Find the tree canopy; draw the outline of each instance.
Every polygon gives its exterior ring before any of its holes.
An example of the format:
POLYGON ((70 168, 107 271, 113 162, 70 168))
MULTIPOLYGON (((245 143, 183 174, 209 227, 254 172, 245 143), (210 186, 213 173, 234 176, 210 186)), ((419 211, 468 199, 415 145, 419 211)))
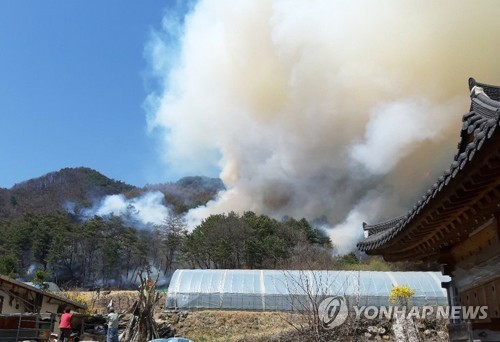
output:
POLYGON ((11 220, 0 221, 0 232, 5 238, 0 241, 0 249, 3 253, 0 259, 0 273, 32 279, 37 271, 64 287, 93 287, 97 284, 105 286, 122 287, 127 286, 138 269, 152 266, 167 273, 179 268, 276 268, 294 264, 298 267, 300 262, 296 257, 298 249, 303 257, 307 257, 307 249, 311 259, 320 252, 331 255, 331 240, 320 230, 311 226, 307 220, 288 219, 279 221, 264 215, 258 215, 252 212, 219 214, 209 216, 190 232, 182 216, 174 214, 165 218, 162 224, 150 229, 138 229, 128 225, 126 220, 116 216, 102 217, 96 216, 82 222, 76 221, 73 215, 61 212, 47 214, 30 214, 11 220))

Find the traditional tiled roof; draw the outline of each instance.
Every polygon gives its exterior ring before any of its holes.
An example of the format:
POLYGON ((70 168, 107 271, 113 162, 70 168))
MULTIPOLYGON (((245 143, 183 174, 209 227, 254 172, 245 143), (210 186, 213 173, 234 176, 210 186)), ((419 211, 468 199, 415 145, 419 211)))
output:
POLYGON ((500 87, 478 83, 471 77, 468 85, 471 93, 470 112, 463 116, 463 123, 457 152, 451 165, 426 192, 407 214, 375 225, 363 224, 363 229, 368 232, 368 236, 356 245, 359 250, 372 254, 382 254, 387 260, 399 260, 423 258, 438 254, 440 250, 463 239, 466 234, 467 225, 472 226, 469 221, 493 211, 491 205, 498 205, 496 198, 500 197, 500 135, 499 131, 500 103, 500 87))
POLYGON ((377 224, 371 225, 366 224, 368 223, 363 222, 363 228, 368 234, 368 236, 384 231, 392 227, 397 224, 405 218, 406 216, 403 215, 377 224))

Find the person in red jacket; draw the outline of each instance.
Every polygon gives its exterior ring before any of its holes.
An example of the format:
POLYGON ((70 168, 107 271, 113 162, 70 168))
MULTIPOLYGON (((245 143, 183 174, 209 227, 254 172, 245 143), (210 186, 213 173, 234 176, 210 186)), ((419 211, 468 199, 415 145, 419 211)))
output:
POLYGON ((66 307, 63 314, 61 315, 59 327, 60 329, 60 337, 59 341, 64 342, 68 342, 71 334, 72 328, 71 323, 72 315, 71 311, 69 307, 66 307))

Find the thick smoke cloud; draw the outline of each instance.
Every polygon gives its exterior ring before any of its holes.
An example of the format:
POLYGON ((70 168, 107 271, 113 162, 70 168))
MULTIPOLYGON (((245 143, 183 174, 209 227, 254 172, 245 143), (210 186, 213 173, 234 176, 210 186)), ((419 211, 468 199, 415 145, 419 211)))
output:
POLYGON ((185 20, 182 27, 176 29, 172 14, 164 18, 164 32, 157 32, 149 45, 151 66, 165 88, 159 93, 150 95, 148 103, 150 127, 164 133, 164 153, 168 167, 177 171, 202 174, 216 164, 228 190, 216 201, 190 212, 190 218, 196 221, 216 212, 252 210, 279 218, 286 215, 311 219, 326 218, 333 242, 341 253, 349 251, 362 236, 362 221, 374 222, 404 213, 449 165, 459 137, 460 121, 468 106, 467 80, 470 75, 486 83, 500 83, 500 45, 496 36, 500 29, 500 7, 495 2, 439 1, 231 1, 199 1, 185 20), (173 38, 177 38, 180 50, 175 53, 169 49, 173 38), (178 37, 168 36, 175 31, 178 37))

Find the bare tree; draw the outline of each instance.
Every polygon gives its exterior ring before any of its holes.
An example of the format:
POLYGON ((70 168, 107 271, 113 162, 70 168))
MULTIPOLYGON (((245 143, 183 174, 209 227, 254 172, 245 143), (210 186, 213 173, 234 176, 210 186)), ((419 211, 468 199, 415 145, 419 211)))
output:
POLYGON ((163 223, 159 228, 165 250, 165 271, 171 271, 175 269, 182 243, 187 233, 187 226, 183 216, 179 215, 169 215, 164 219, 163 223))
POLYGON ((320 315, 319 306, 322 301, 328 297, 331 281, 325 272, 307 271, 303 270, 295 271, 284 271, 285 286, 291 311, 285 318, 286 322, 303 338, 307 340, 311 340, 320 341, 322 333, 324 329, 320 315), (294 317, 298 312, 303 318, 299 320, 294 317))
POLYGON ((330 341, 334 340, 345 341, 357 341, 362 322, 355 321, 349 314, 350 305, 359 305, 360 300, 359 296, 360 278, 359 272, 355 272, 350 276, 343 279, 335 276, 335 272, 329 271, 300 270, 296 271, 284 271, 286 294, 288 298, 290 311, 286 314, 282 314, 282 318, 290 325, 302 341, 330 341), (336 313, 331 312, 333 303, 338 304, 336 313), (339 325, 329 325, 334 320, 342 324, 339 325), (354 290, 348 297, 347 288, 354 290), (301 319, 297 319, 299 314, 301 319))

